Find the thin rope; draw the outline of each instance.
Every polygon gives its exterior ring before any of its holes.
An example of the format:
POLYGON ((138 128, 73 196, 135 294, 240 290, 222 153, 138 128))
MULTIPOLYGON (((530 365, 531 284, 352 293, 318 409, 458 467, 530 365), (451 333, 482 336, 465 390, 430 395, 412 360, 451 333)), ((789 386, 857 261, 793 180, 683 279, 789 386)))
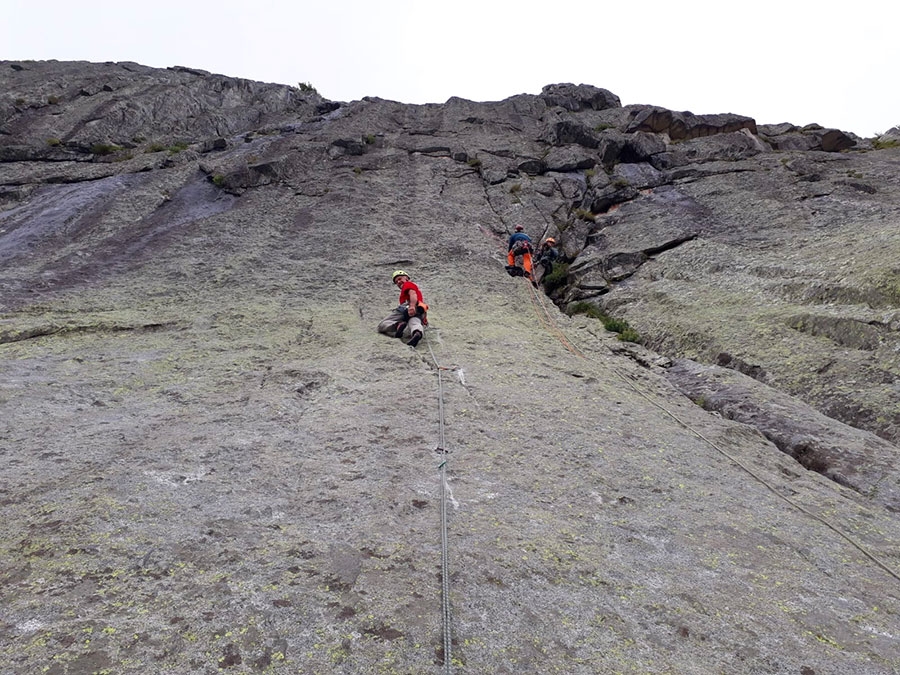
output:
POLYGON ((441 559, 442 613, 444 658, 444 672, 448 675, 452 674, 452 621, 450 604, 449 559, 447 499, 447 451, 445 443, 444 404, 442 370, 445 370, 438 362, 430 343, 426 342, 438 374, 439 442, 438 451, 445 456, 439 467, 440 477, 441 559))
MULTIPOLYGON (((732 455, 642 391, 631 379, 627 377, 617 368, 613 367, 612 371, 634 391, 650 403, 662 411, 736 465, 778 497, 799 511, 830 529, 892 577, 900 581, 900 574, 890 567, 877 556, 825 518, 812 512, 799 503, 781 493, 773 486, 738 459, 732 455)), ((534 307, 540 321, 546 327, 549 322, 560 341, 569 351, 583 359, 589 360, 580 349, 571 343, 560 328, 556 324, 552 316, 540 300, 536 302, 537 292, 529 283, 534 307), (538 302, 543 310, 544 317, 537 310, 538 302)))

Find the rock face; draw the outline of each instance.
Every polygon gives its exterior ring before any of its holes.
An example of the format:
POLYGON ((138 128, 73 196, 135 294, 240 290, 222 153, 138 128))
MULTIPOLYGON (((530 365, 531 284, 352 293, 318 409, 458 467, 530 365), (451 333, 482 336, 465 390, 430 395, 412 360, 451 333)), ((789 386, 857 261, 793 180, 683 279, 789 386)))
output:
POLYGON ((132 64, 0 62, 0 503, 5 523, 0 541, 0 661, 2 673, 457 672, 886 674, 900 671, 900 477, 897 467, 900 294, 896 267, 900 152, 889 134, 871 141, 816 126, 762 125, 740 114, 702 115, 628 104, 596 86, 558 84, 499 102, 414 106, 373 98, 337 104, 309 90, 244 81, 185 68, 158 70, 132 64), (373 330, 397 300, 389 275, 398 266, 410 272, 432 306, 426 339, 414 350, 373 330), (556 237, 563 259, 538 290, 504 273, 506 235, 520 222, 534 239, 556 237), (449 634, 442 619, 442 494, 447 513, 449 634), (601 311, 638 331, 641 344, 622 341, 589 314, 601 311))

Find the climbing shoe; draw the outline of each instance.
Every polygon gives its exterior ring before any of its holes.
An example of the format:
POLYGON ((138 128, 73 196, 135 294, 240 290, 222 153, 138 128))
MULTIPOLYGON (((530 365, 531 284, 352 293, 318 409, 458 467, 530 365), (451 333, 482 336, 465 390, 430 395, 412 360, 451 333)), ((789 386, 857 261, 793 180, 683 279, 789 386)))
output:
POLYGON ((508 274, 514 277, 519 276, 523 276, 524 272, 522 268, 514 265, 509 265, 505 267, 508 274))
POLYGON ((422 331, 417 330, 413 332, 411 339, 406 343, 411 347, 415 348, 421 339, 423 335, 422 331))
POLYGON ((397 324, 396 328, 395 337, 400 338, 402 337, 406 327, 408 323, 402 322, 397 324))

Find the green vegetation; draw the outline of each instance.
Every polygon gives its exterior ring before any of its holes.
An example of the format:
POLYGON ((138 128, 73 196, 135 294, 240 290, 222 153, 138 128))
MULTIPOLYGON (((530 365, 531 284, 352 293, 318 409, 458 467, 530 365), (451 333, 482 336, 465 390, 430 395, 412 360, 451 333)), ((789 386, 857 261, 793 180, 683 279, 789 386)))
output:
POLYGON ((877 139, 873 140, 873 148, 880 150, 881 149, 886 149, 891 148, 900 147, 900 140, 891 138, 883 140, 877 139))
POLYGON ((587 221, 594 222, 595 218, 594 214, 588 209, 579 208, 575 210, 574 214, 576 218, 587 221))
POLYGON ((553 271, 542 278, 542 283, 545 289, 548 294, 565 285, 568 276, 569 264, 554 264, 553 271))
POLYGON ((188 148, 189 144, 185 142, 178 142, 169 146, 168 150, 170 154, 176 154, 188 148))
POLYGON ((641 339, 640 335, 637 331, 630 327, 629 327, 619 333, 618 338, 620 341, 631 342, 637 344, 641 344, 641 339))
POLYGON ((368 134, 364 137, 363 141, 364 139, 365 144, 370 145, 374 144, 376 140, 376 136, 373 134, 368 134))
POLYGON ((163 143, 154 142, 149 145, 145 152, 149 154, 149 153, 153 153, 162 151, 166 149, 166 147, 163 143))
POLYGON ((623 177, 618 176, 610 183, 616 188, 622 188, 630 186, 629 181, 623 177))
POLYGON ((224 187, 226 180, 224 175, 220 174, 215 174, 210 179, 212 183, 218 187, 224 187))
POLYGON ((481 166, 482 164, 481 160, 475 157, 467 159, 467 164, 473 168, 477 168, 481 166))
POLYGON ((312 93, 317 94, 318 92, 314 86, 307 82, 298 82, 298 88, 301 92, 308 93, 312 93))
POLYGON ((357 175, 359 175, 361 174, 363 170, 361 167, 357 166, 353 168, 353 172, 357 175))
POLYGON ((46 141, 47 146, 56 147, 61 145, 61 140, 57 138, 48 138, 46 141))
POLYGON ((574 303, 567 308, 570 315, 583 314, 591 318, 598 319, 607 331, 618 333, 618 340, 636 343, 641 343, 640 335, 623 319, 619 319, 609 316, 598 307, 588 302, 582 301, 574 303))
POLYGON ((57 104, 61 101, 60 97, 54 95, 50 95, 47 100, 48 104, 52 105, 56 105, 57 104))
POLYGON ((104 143, 96 143, 91 146, 90 151, 92 154, 99 155, 110 155, 123 149, 121 147, 114 144, 104 143))
POLYGON ((605 123, 599 123, 594 127, 594 131, 600 132, 606 130, 606 129, 615 128, 615 124, 605 123))
POLYGON ((520 192, 522 188, 522 187, 520 183, 514 183, 509 189, 509 193, 512 194, 516 194, 520 192))

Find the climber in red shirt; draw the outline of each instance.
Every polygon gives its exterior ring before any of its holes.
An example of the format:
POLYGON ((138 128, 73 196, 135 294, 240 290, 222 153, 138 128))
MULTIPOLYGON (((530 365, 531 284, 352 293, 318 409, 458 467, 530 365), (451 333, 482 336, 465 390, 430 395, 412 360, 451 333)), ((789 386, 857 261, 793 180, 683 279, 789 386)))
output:
POLYGON ((393 337, 402 338, 406 333, 410 336, 407 344, 415 348, 423 336, 426 323, 428 306, 424 303, 422 294, 418 286, 410 280, 409 274, 402 270, 396 270, 392 276, 392 282, 400 287, 399 306, 394 309, 388 317, 381 321, 377 328, 379 332, 393 337))

